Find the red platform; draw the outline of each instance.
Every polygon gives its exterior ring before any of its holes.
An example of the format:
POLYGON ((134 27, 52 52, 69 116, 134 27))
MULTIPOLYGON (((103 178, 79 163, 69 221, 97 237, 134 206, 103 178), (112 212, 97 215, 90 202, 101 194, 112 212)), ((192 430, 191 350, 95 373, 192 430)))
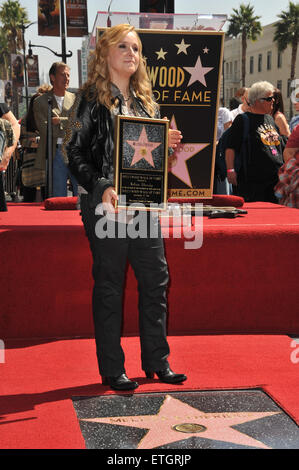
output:
MULTIPOLYGON (((170 275, 168 333, 172 335, 193 334, 299 334, 298 297, 299 251, 299 210, 266 203, 253 203, 244 205, 249 214, 233 219, 213 219, 203 218, 203 243, 199 249, 186 249, 185 240, 180 235, 181 227, 174 227, 169 230, 170 237, 165 239, 165 246, 170 275)), ((2 283, 0 321, 0 338, 62 337, 89 336, 93 334, 91 307, 92 280, 91 275, 91 256, 79 213, 75 210, 61 211, 48 211, 41 204, 8 204, 8 212, 0 212, 0 227, 2 283)), ((124 336, 138 335, 137 288, 133 272, 129 267, 124 300, 124 336)), ((199 220, 192 219, 197 225, 200 232, 199 220)))

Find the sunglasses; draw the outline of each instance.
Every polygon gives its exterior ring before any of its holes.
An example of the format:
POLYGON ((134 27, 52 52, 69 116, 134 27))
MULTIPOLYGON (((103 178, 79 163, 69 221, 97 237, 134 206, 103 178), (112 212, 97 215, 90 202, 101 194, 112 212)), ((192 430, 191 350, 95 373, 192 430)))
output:
POLYGON ((275 98, 274 96, 270 96, 265 98, 260 98, 260 101, 263 101, 270 102, 276 99, 275 98))

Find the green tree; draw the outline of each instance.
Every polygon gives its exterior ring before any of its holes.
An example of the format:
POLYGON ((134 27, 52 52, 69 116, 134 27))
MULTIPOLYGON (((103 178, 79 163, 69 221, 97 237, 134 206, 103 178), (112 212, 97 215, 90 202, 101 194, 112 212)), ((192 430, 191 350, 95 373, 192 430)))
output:
POLYGON ((2 27, 0 27, 0 52, 1 50, 0 59, 0 79, 2 80, 6 80, 9 78, 8 73, 8 68, 10 61, 10 55, 7 40, 6 34, 2 27))
POLYGON ((246 76, 246 62, 247 40, 256 41, 262 32, 262 27, 260 21, 259 22, 260 17, 254 15, 254 7, 250 5, 251 4, 246 5, 242 3, 239 8, 239 10, 234 8, 232 13, 228 20, 229 24, 227 34, 229 37, 233 37, 235 38, 241 36, 242 40, 242 86, 245 86, 246 76))
POLYGON ((22 31, 20 27, 21 23, 25 24, 29 22, 26 9, 21 6, 19 0, 8 0, 4 2, 0 8, 0 21, 8 43, 8 49, 10 53, 17 53, 22 47, 22 31))
MULTIPOLYGON (((0 21, 2 25, 1 30, 1 37, 5 36, 6 43, 5 50, 6 54, 3 54, 3 63, 2 68, 7 66, 6 72, 6 76, 9 75, 9 79, 11 79, 11 66, 10 69, 10 74, 7 73, 8 65, 10 62, 10 54, 19 52, 22 48, 22 29, 19 25, 29 23, 26 9, 21 6, 19 0, 7 0, 0 6, 0 21)), ((13 100, 12 105, 14 114, 18 117, 19 113, 19 99, 18 90, 13 86, 13 100)))
MULTIPOLYGON (((299 36, 299 3, 294 3, 289 0, 289 8, 287 11, 283 11, 277 16, 281 19, 275 24, 274 40, 277 44, 279 52, 284 52, 290 44, 291 48, 291 65, 290 78, 292 82, 295 78, 295 74, 299 36)), ((292 103, 290 103, 290 116, 292 116, 293 110, 292 103)))

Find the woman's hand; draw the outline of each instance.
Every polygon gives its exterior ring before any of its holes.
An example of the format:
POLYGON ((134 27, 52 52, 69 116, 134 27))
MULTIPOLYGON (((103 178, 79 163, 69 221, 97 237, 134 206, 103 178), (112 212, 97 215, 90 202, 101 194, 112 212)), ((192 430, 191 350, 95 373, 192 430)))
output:
POLYGON ((174 148, 176 148, 179 143, 181 142, 182 136, 181 132, 178 130, 173 129, 169 129, 168 139, 168 143, 169 147, 174 148))
MULTIPOLYGON (((176 148, 179 143, 181 142, 182 138, 182 136, 181 131, 174 129, 169 129, 168 138, 168 146, 172 148, 176 148)), ((169 118, 165 117, 162 119, 166 120, 169 118)))
POLYGON ((118 199, 118 197, 113 187, 108 187, 104 192, 102 197, 103 209, 107 211, 108 212, 115 212, 115 203, 118 199))
POLYGON ((232 186, 237 186, 237 175, 235 171, 231 171, 227 173, 227 177, 228 183, 234 185, 232 186))

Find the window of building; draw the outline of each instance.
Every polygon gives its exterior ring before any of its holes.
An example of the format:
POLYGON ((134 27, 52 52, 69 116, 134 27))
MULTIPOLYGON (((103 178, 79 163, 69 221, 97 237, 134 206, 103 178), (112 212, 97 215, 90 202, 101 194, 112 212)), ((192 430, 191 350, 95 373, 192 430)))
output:
POLYGON ((238 74, 238 61, 234 61, 234 79, 236 79, 238 74))
POLYGON ((253 74, 254 72, 254 58, 252 55, 250 58, 250 74, 253 74))
POLYGON ((277 61, 277 67, 280 68, 282 67, 282 53, 280 52, 278 52, 277 61))
POLYGON ((262 70, 262 54, 259 54, 258 59, 258 72, 261 72, 262 70))
POLYGON ((271 70, 272 66, 272 52, 270 51, 268 51, 267 56, 267 70, 271 70))
POLYGON ((282 80, 278 80, 277 83, 277 87, 281 92, 282 90, 282 80))

